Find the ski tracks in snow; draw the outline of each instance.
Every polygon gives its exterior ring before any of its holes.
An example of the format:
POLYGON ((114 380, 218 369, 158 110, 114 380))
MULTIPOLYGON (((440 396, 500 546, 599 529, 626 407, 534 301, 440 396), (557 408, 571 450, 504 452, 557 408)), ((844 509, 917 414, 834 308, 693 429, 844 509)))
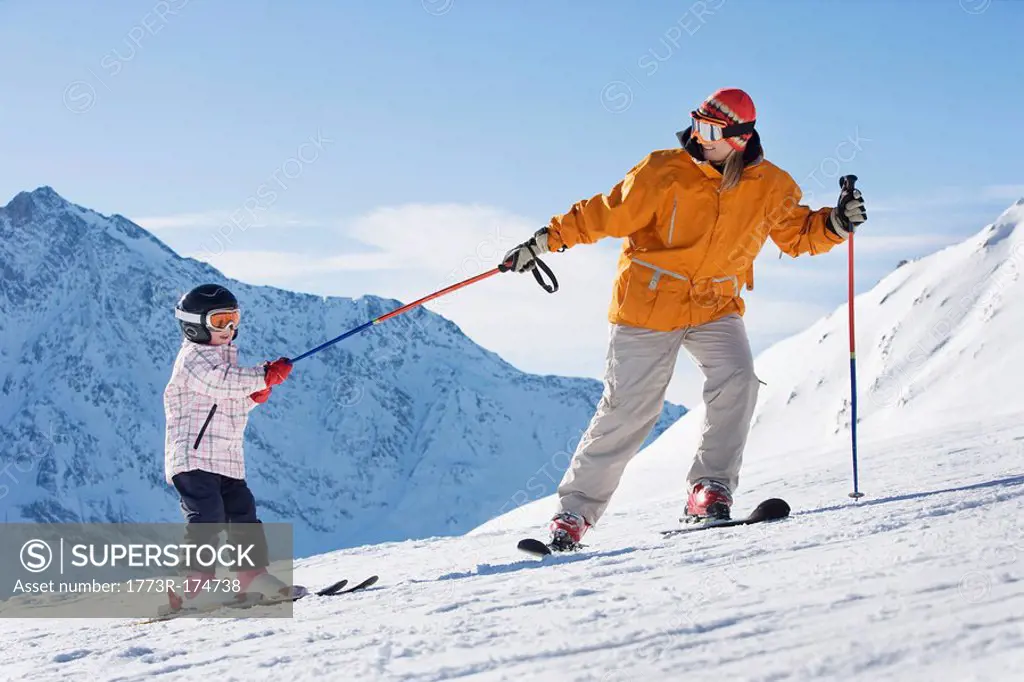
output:
MULTIPOLYGON (((813 484, 828 477, 794 469, 784 496, 794 505, 793 517, 780 522, 663 538, 656 533, 679 514, 676 504, 651 502, 615 511, 587 536, 588 550, 536 560, 518 553, 514 546, 524 529, 371 546, 323 555, 299 562, 296 575, 310 586, 377 572, 381 583, 364 593, 298 602, 292 619, 185 620, 128 628, 116 621, 7 621, 0 637, 5 655, 3 675, 25 680, 290 680, 350 679, 428 682, 438 680, 677 680, 708 673, 729 680, 1010 680, 1024 677, 1024 476, 1020 471, 1024 427, 1012 425, 983 437, 960 432, 893 442, 885 458, 868 456, 864 485, 870 496, 859 502, 846 501, 844 483, 813 484)), ((737 505, 750 505, 742 493, 737 505)))

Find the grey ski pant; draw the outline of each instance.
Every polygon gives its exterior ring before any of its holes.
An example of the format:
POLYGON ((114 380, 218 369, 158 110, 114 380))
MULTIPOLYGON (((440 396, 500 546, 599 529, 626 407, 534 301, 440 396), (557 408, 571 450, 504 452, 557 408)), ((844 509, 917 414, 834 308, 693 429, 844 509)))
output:
POLYGON ((635 456, 658 420, 680 348, 684 347, 704 374, 703 398, 706 414, 702 439, 687 477, 689 485, 703 478, 719 481, 736 490, 743 452, 759 389, 748 339, 742 317, 734 314, 706 324, 670 332, 663 332, 612 324, 606 362, 603 396, 558 488, 559 510, 579 513, 594 526, 605 510, 629 461, 635 456))

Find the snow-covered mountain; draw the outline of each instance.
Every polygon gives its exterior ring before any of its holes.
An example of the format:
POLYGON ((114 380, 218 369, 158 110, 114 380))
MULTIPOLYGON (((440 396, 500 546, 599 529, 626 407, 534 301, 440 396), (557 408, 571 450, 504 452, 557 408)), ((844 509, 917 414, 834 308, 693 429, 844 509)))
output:
MULTIPOLYGON (((163 389, 182 338, 171 311, 180 294, 207 280, 226 284, 243 303, 243 323, 238 343, 245 364, 297 354, 401 304, 367 295, 357 300, 311 296, 229 280, 207 264, 180 257, 144 229, 121 216, 106 217, 66 201, 49 187, 16 196, 0 213, 0 518, 9 521, 177 521, 180 517, 175 496, 163 478, 163 389)), ((512 496, 585 428, 602 391, 599 381, 524 374, 471 341, 449 320, 419 308, 299 363, 286 385, 253 414, 247 436, 248 474, 265 521, 293 521, 300 554, 376 541, 460 533, 513 506, 512 496)), ((668 403, 652 439, 686 410, 668 403)), ((557 481, 535 479, 536 494, 549 493, 557 481)))
MULTIPOLYGON (((891 434, 916 431, 923 427, 973 421, 1000 414, 1020 414, 1024 407, 1024 365, 1018 357, 1020 336, 1024 331, 1024 204, 1023 198, 969 239, 926 257, 902 265, 855 301, 859 432, 869 439, 875 433, 891 434)), ((758 373, 767 382, 752 430, 761 449, 793 448, 793 430, 810 444, 849 438, 850 404, 848 309, 845 305, 804 332, 764 352, 758 359, 758 373), (801 415, 817 415, 801 429, 794 429, 801 415)))
POLYGON ((571 680, 588 681, 683 680, 707 677, 733 681, 1016 681, 1024 678, 1024 495, 1022 402, 1010 389, 1023 378, 1014 360, 1024 301, 1017 272, 1023 250, 1021 205, 963 244, 902 267, 857 300, 863 386, 862 501, 849 500, 849 450, 843 417, 847 367, 844 309, 757 357, 765 387, 737 505, 742 510, 769 494, 786 496, 795 511, 787 521, 665 538, 656 531, 676 525, 682 483, 702 417, 695 409, 638 456, 606 517, 587 535, 585 551, 538 561, 515 552, 518 538, 543 532, 552 500, 527 505, 464 537, 380 544, 311 557, 298 563, 296 579, 311 586, 378 573, 382 579, 371 591, 344 597, 298 601, 293 619, 210 619, 125 628, 123 621, 19 620, 0 631, 5 674, 33 679, 194 680, 197 676, 253 680, 571 680), (877 379, 905 369, 902 400, 877 379), (911 362, 919 344, 923 358, 911 362))

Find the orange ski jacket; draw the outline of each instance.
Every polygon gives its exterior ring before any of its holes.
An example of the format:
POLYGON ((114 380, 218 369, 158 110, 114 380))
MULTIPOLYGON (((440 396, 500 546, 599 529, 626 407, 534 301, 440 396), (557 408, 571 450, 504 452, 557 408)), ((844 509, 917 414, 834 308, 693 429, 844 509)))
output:
MULTIPOLYGON (((814 211, 800 203, 803 193, 789 174, 762 157, 756 135, 749 146, 758 155, 747 162, 738 185, 720 193, 722 175, 696 151, 684 148, 654 151, 633 168, 610 192, 575 203, 567 213, 553 217, 548 227, 548 248, 553 251, 594 242, 606 237, 624 238, 608 318, 613 323, 665 331, 704 324, 729 314, 746 312, 741 289, 753 290, 753 262, 768 238, 790 256, 825 253, 844 240, 827 227, 831 208, 814 211)), ((680 140, 687 143, 687 133, 680 133, 680 140)))

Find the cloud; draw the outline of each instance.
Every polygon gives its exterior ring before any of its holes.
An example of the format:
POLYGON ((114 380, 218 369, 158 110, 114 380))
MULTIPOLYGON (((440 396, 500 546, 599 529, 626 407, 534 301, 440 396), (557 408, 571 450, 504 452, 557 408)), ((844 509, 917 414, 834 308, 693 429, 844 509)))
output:
POLYGON ((170 230, 202 229, 213 230, 217 228, 234 224, 245 228, 320 227, 319 223, 301 219, 295 216, 267 211, 260 213, 258 221, 254 220, 252 214, 240 209, 232 210, 216 210, 174 214, 163 216, 150 216, 134 219, 133 222, 152 232, 158 232, 170 230))
POLYGON ((444 204, 411 204, 398 207, 382 208, 358 218, 342 228, 344 235, 365 245, 391 254, 415 269, 434 274, 475 274, 474 270, 486 270, 496 266, 506 252, 532 235, 539 226, 522 217, 499 209, 476 205, 444 204))
POLYGON ((229 220, 230 211, 208 211, 202 212, 173 214, 165 216, 151 216, 134 219, 133 222, 152 232, 173 229, 204 228, 215 227, 229 220))
POLYGON ((393 254, 385 252, 361 253, 349 253, 325 256, 310 254, 261 250, 226 250, 219 254, 205 253, 206 261, 237 280, 255 281, 271 277, 282 282, 301 276, 332 273, 340 271, 368 271, 372 272, 401 269, 405 264, 393 254))

